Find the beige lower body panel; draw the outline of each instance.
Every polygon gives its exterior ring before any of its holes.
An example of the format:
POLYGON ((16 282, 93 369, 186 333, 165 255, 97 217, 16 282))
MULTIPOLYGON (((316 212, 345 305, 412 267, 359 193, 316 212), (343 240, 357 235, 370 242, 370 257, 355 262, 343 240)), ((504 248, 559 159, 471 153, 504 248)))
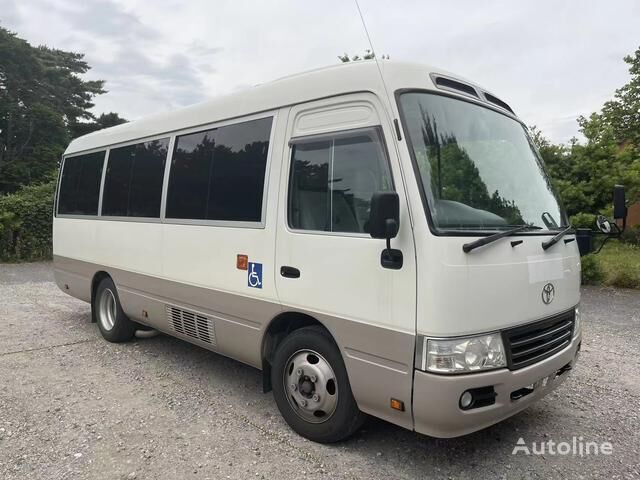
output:
POLYGON ((359 407, 362 411, 408 429, 413 429, 413 419, 411 409, 411 400, 415 339, 415 335, 334 317, 314 315, 331 332, 341 349, 353 393, 359 407), (405 407, 404 411, 395 410, 390 408, 391 398, 401 400, 405 407))
POLYGON ((102 271, 108 273, 116 285, 123 310, 130 318, 169 334, 238 360, 258 368, 262 366, 261 351, 262 327, 282 311, 277 303, 227 293, 97 264, 56 256, 54 260, 54 271, 57 284, 66 292, 90 303, 91 297, 91 283, 96 273, 102 271), (208 343, 174 330, 167 313, 167 304, 207 317, 215 326, 215 343, 208 343))
POLYGON ((484 428, 499 422, 521 411, 550 392, 564 382, 569 374, 569 370, 543 386, 539 386, 530 394, 517 400, 511 400, 511 393, 553 375, 564 366, 575 362, 580 342, 580 335, 565 350, 536 364, 514 371, 503 369, 482 373, 475 373, 467 375, 439 375, 416 371, 414 382, 413 410, 415 422, 415 431, 435 437, 446 438, 464 435, 484 428), (460 397, 466 389, 494 386, 497 395, 493 405, 465 411, 460 409, 459 404, 460 397))
POLYGON ((262 368, 262 341, 271 321, 283 312, 298 311, 314 317, 331 332, 342 353, 354 396, 362 411, 409 429, 413 429, 412 405, 411 400, 415 338, 412 334, 374 326, 314 312, 288 308, 275 301, 267 301, 232 293, 224 292, 65 257, 54 256, 54 270, 56 283, 64 292, 87 302, 91 302, 91 284, 96 272, 107 272, 115 282, 123 309, 130 318, 169 334, 258 368, 262 368), (176 331, 168 316, 167 309, 168 304, 211 320, 216 332, 208 343, 176 331), (389 408, 391 397, 403 401, 406 410, 400 411, 389 408))

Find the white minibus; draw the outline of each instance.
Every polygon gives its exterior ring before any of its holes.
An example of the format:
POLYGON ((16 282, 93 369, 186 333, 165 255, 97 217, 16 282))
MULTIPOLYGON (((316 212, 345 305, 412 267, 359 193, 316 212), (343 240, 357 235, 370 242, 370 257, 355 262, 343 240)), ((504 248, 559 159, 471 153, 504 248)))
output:
POLYGON ((183 109, 102 130, 73 140, 64 154, 57 192, 53 229, 55 279, 61 290, 91 304, 91 315, 106 341, 129 341, 138 329, 156 329, 262 370, 264 391, 271 391, 286 422, 298 433, 317 442, 335 442, 353 434, 368 414, 433 437, 453 437, 480 430, 522 410, 564 382, 580 349, 580 255, 571 227, 524 124, 504 101, 476 84, 426 66, 386 61, 359 61, 299 74, 183 109))

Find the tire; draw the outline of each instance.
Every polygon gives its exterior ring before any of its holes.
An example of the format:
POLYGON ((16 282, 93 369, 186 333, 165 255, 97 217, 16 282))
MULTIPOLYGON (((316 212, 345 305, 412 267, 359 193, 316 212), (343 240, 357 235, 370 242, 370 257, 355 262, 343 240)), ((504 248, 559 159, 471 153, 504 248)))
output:
POLYGON ((97 287, 93 305, 99 329, 104 339, 110 342, 116 343, 125 342, 131 340, 135 333, 136 328, 136 324, 127 317, 122 309, 116 287, 111 278, 103 278, 97 287))
POLYGON ((324 328, 313 326, 296 330, 286 337, 278 347, 274 359, 271 371, 271 377, 275 401, 284 419, 292 429, 305 438, 320 443, 332 443, 340 441, 352 435, 363 423, 365 416, 358 408, 351 390, 341 353, 328 332, 324 328))

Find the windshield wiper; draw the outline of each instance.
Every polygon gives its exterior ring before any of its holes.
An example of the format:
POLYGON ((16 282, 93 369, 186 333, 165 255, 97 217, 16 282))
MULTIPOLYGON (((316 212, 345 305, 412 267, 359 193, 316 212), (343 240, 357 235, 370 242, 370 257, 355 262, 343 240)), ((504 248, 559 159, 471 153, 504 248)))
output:
POLYGON ((542 245, 543 250, 547 251, 546 250, 557 243, 560 239, 572 230, 573 228, 570 224, 569 226, 562 230, 549 240, 543 242, 542 245))
POLYGON ((478 239, 472 242, 463 244, 462 250, 466 253, 468 253, 475 249, 480 247, 494 242, 500 239, 514 234, 521 231, 532 229, 539 230, 543 228, 531 225, 520 225, 520 226, 478 239))

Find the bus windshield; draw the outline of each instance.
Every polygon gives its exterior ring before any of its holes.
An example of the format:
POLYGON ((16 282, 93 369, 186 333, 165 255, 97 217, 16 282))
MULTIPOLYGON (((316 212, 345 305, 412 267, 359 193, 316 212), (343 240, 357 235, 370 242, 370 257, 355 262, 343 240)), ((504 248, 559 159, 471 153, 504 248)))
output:
POLYGON ((503 230, 522 225, 529 225, 546 230, 556 230, 566 225, 566 218, 539 157, 524 127, 516 120, 487 107, 442 95, 419 92, 411 92, 400 95, 400 104, 419 173, 419 177, 434 228, 438 231, 463 231, 474 230, 490 232, 503 230))

